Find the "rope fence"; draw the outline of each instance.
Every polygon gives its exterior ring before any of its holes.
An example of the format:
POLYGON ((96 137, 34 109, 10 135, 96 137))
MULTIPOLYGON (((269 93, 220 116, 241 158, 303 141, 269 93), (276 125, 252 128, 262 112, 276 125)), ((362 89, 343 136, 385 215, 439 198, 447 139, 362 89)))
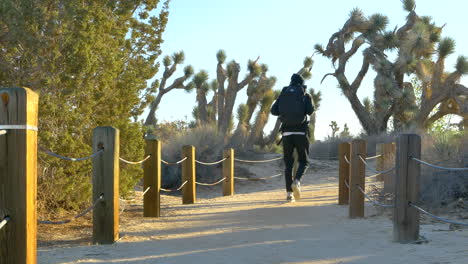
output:
POLYGON ((264 180, 278 177, 282 176, 282 173, 278 174, 270 176, 263 177, 257 178, 240 177, 234 177, 234 179, 245 180, 249 180, 253 181, 260 180, 264 180))
POLYGON ((80 158, 72 158, 63 156, 52 152, 41 147, 39 147, 41 151, 42 151, 47 154, 63 160, 72 161, 82 161, 94 158, 105 150, 102 149, 91 155, 86 157, 80 158))
POLYGON ((344 159, 346 163, 350 165, 351 164, 346 155, 344 155, 344 159))
POLYGON ((387 208, 394 208, 394 205, 383 204, 378 202, 373 199, 367 194, 365 192, 362 188, 361 186, 357 185, 358 190, 366 197, 368 201, 372 203, 373 205, 382 207, 387 208))
POLYGON ((124 159, 120 157, 119 160, 123 162, 128 164, 135 165, 140 164, 148 160, 151 156, 152 155, 148 155, 148 156, 143 159, 143 160, 135 162, 129 161, 124 159))
MULTIPOLYGON (((243 180, 264 180, 282 176, 282 173, 266 177, 256 178, 234 177, 234 161, 248 163, 262 163, 278 161, 284 158, 281 156, 265 160, 251 160, 235 158, 233 149, 224 150, 223 159, 213 162, 203 162, 195 159, 196 153, 194 146, 184 146, 182 150, 182 159, 176 162, 169 162, 161 159, 161 141, 146 138, 145 152, 150 154, 140 161, 129 161, 119 157, 120 145, 119 130, 110 126, 94 128, 92 146, 99 146, 98 151, 86 157, 74 158, 62 156, 37 145, 37 133, 17 133, 23 135, 2 137, 6 143, 1 146, 2 154, 12 155, 10 150, 15 150, 14 156, 7 157, 9 161, 17 159, 21 161, 9 165, 6 184, 3 189, 7 193, 2 195, 2 205, 8 208, 16 206, 17 214, 13 215, 15 223, 23 223, 30 226, 33 220, 33 228, 28 229, 26 233, 21 231, 26 226, 18 226, 9 230, 9 236, 16 239, 5 251, 7 256, 13 249, 21 253, 16 255, 28 257, 8 262, 17 263, 25 263, 24 259, 34 259, 36 240, 35 220, 22 212, 37 212, 37 202, 33 193, 37 188, 37 148, 49 155, 68 161, 82 161, 92 159, 93 197, 99 197, 92 205, 79 214, 70 219, 59 221, 38 221, 39 224, 64 224, 72 222, 94 210, 93 225, 93 244, 113 244, 118 238, 119 221, 112 221, 118 219, 119 203, 118 192, 108 186, 118 186, 119 176, 119 160, 128 164, 143 164, 143 185, 148 186, 143 193, 143 217, 160 217, 160 190, 169 192, 182 190, 182 204, 192 204, 196 202, 196 185, 212 186, 223 183, 223 196, 234 195, 234 179, 243 180), (160 188, 162 170, 160 162, 166 165, 181 165, 182 183, 177 189, 171 190, 160 188), (211 183, 196 182, 196 164, 207 165, 215 165, 223 162, 221 179, 211 183), (26 185, 19 184, 9 178, 28 183, 26 185), (152 185, 155 191, 149 192, 152 185), (98 205, 104 201, 106 206, 98 205), (96 158, 99 154, 103 158, 96 158)), ((367 143, 363 140, 355 140, 351 143, 346 143, 349 150, 343 153, 339 151, 340 163, 340 171, 347 172, 340 175, 339 191, 352 189, 349 193, 350 218, 364 217, 364 203, 366 198, 375 205, 389 208, 394 207, 394 240, 401 243, 417 240, 413 235, 419 232, 419 214, 415 210, 437 219, 451 224, 468 226, 467 224, 445 219, 434 215, 415 205, 419 200, 420 164, 450 171, 468 171, 468 168, 448 168, 439 166, 420 160, 421 140, 419 136, 412 134, 401 134, 396 145, 398 154, 396 166, 390 169, 379 171, 372 168, 366 160, 381 158, 378 162, 385 160, 388 151, 380 151, 379 155, 373 152, 372 157, 364 158, 357 153, 367 153, 367 143), (382 204, 372 199, 365 191, 365 168, 379 174, 385 174, 396 169, 395 176, 382 178, 394 178, 395 183, 391 185, 395 196, 394 205, 382 204), (363 163, 357 161, 356 154, 363 163), (344 153, 344 159, 340 159, 344 153), (356 191, 356 185, 360 192, 356 191)), ((19 99, 12 98, 11 100, 22 104, 14 106, 16 110, 37 115, 37 96, 31 91, 7 93, 11 96, 29 96, 19 99)), ((16 124, 18 120, 1 119, 0 136, 9 133, 8 129, 37 130, 37 120, 31 119, 31 124, 16 124)), ((7 216, 0 221, 0 228, 4 228, 11 219, 7 216)), ((0 263, 6 262, 4 257, 0 253, 0 263)), ((391 167, 384 162, 382 168, 391 167)), ((24 88, 6 88, 10 89, 26 89, 24 88)))
POLYGON ((196 184, 204 186, 214 186, 226 180, 226 177, 223 178, 213 183, 206 183, 196 182, 196 184))
POLYGON ((364 158, 360 155, 358 155, 360 159, 366 166, 365 166, 367 170, 374 172, 372 173, 381 174, 385 174, 392 171, 396 169, 396 167, 391 168, 386 170, 380 171, 377 170, 371 167, 364 158))
POLYGON ((282 157, 277 157, 279 158, 275 158, 267 160, 246 160, 242 159, 234 158, 235 161, 249 163, 263 163, 267 162, 276 161, 284 158, 282 157))
POLYGON ((382 157, 382 155, 374 155, 376 156, 366 157, 366 160, 371 160, 382 157))
POLYGON ((94 203, 93 205, 89 207, 81 213, 73 217, 73 218, 61 221, 47 221, 39 220, 38 223, 41 224, 50 224, 57 225, 66 224, 71 222, 85 215, 91 211, 96 207, 98 203, 104 200, 104 196, 102 194, 94 203))
POLYGON ((6 216, 0 223, 0 230, 10 221, 10 217, 8 216, 6 216))
POLYGON ((411 157, 411 159, 416 161, 420 163, 433 168, 438 169, 449 171, 468 171, 468 167, 464 168, 451 168, 439 166, 432 164, 429 163, 413 157, 411 157))
POLYGON ((178 188, 174 189, 170 189, 160 188, 160 190, 167 192, 173 192, 180 191, 184 186, 185 185, 189 182, 188 181, 184 181, 178 188))
POLYGON ((212 162, 203 162, 196 160, 195 161, 196 163, 204 165, 215 165, 221 163, 226 160, 227 160, 227 156, 226 158, 224 158, 218 161, 212 162))
POLYGON ((176 162, 169 162, 162 159, 161 160, 162 163, 168 165, 177 165, 181 163, 186 160, 187 160, 187 157, 184 157, 184 158, 176 162))
POLYGON ((412 203, 409 203, 409 206, 414 208, 420 212, 434 219, 436 219, 443 222, 450 224, 465 226, 468 226, 468 223, 457 222, 455 221, 446 219, 435 215, 428 212, 416 205, 412 203))

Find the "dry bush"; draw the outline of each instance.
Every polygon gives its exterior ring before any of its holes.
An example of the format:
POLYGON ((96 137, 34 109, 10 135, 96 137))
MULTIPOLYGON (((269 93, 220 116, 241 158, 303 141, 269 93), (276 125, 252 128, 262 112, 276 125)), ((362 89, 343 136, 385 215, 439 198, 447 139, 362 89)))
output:
POLYGON ((367 155, 372 156, 376 154, 376 145, 382 143, 387 143, 395 141, 395 137, 392 135, 384 134, 379 135, 375 135, 371 136, 362 135, 356 138, 350 137, 340 137, 328 138, 327 140, 323 141, 318 140, 311 145, 310 150, 310 157, 318 159, 338 159, 338 148, 339 144, 346 142, 350 142, 355 139, 364 139, 367 144, 367 155))
MULTIPOLYGON (((450 204, 459 199, 468 200, 468 171, 448 171, 432 168, 421 164, 421 199, 427 206, 435 209, 450 204)), ((422 160, 439 166, 459 168, 462 167, 468 167, 468 133, 446 132, 422 136, 422 160)))
MULTIPOLYGON (((216 126, 201 126, 196 128, 186 129, 178 132, 174 131, 173 135, 169 137, 166 141, 162 143, 162 158, 167 161, 174 162, 182 159, 182 148, 186 145, 191 145, 195 147, 196 151, 196 159, 203 162, 211 162, 220 160, 222 158, 224 146, 224 140, 222 135, 218 134, 216 126)), ((162 186, 165 188, 171 188, 179 186, 181 182, 181 165, 169 166, 163 164, 162 171, 162 186)), ((210 182, 221 177, 221 164, 209 166, 197 164, 196 169, 196 175, 197 181, 210 182)))

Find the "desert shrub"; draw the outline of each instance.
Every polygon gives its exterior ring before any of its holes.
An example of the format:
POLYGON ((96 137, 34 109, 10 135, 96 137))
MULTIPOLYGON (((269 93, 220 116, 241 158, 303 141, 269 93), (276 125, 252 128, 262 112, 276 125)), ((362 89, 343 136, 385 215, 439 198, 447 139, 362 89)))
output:
MULTIPOLYGON (((224 137, 218 133, 216 126, 211 125, 209 126, 202 126, 178 131, 162 143, 162 158, 167 161, 173 162, 182 159, 182 148, 186 145, 193 145, 196 149, 196 159, 205 162, 212 162, 222 159, 224 146, 224 137)), ((162 184, 164 188, 170 188, 178 186, 181 182, 181 166, 169 166, 163 165, 162 170, 162 184)), ((212 166, 208 166, 197 164, 196 173, 197 180, 206 181, 210 181, 221 178, 221 164, 212 166)))
MULTIPOLYGON (((421 171, 421 198, 424 203, 429 206, 435 208, 448 204, 458 199, 468 199, 468 171, 448 171, 431 168, 422 164, 421 171)), ((428 135, 424 135, 422 139, 422 159, 432 164, 447 167, 468 167, 468 136, 467 132, 446 131, 443 133, 433 133, 428 135)))

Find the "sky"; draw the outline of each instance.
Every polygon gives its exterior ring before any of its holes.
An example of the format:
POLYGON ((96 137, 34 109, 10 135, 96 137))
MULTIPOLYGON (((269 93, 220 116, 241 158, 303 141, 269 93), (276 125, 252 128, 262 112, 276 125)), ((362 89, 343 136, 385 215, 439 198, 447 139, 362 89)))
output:
MULTIPOLYGON (((377 12, 388 16, 390 22, 388 28, 392 29, 405 23, 407 12, 403 10, 400 0, 377 1, 373 0, 331 0, 325 1, 303 0, 171 0, 169 20, 163 37, 164 42, 161 46, 163 54, 160 58, 181 50, 185 51, 185 62, 173 76, 178 77, 182 75, 183 66, 191 64, 197 72, 202 69, 208 71, 211 80, 216 78, 216 52, 222 48, 227 54, 227 61, 235 60, 241 67, 241 77, 245 75, 248 60, 260 57, 259 62, 269 65, 269 75, 276 77, 278 81, 274 89, 279 89, 288 85, 292 74, 300 69, 304 58, 313 54, 315 43, 326 45, 331 35, 340 29, 346 21, 352 8, 359 7, 367 17, 377 12)), ((361 132, 362 128, 348 101, 337 87, 337 81, 331 76, 319 83, 326 73, 333 72, 333 67, 328 59, 317 54, 313 56, 314 62, 311 79, 306 81, 306 85, 322 92, 322 103, 317 112, 316 139, 324 139, 331 134, 330 122, 335 120, 340 128, 347 124, 352 134, 356 135, 361 132)), ((438 25, 446 24, 441 35, 454 38, 457 44, 455 53, 447 59, 447 70, 452 70, 458 55, 468 55, 468 37, 466 33, 465 16, 468 5, 468 1, 458 0, 437 1, 433 0, 416 0, 416 13, 431 16, 438 25)), ((192 110, 195 105, 195 92, 189 94, 182 90, 176 90, 164 95, 156 116, 161 121, 192 120, 192 110)), ((373 91, 373 75, 370 70, 358 92, 359 98, 372 97, 373 91)), ((353 80, 361 65, 359 55, 350 60, 347 69, 348 80, 353 80)), ((238 93, 236 105, 247 102, 246 87, 238 93)), ((271 114, 269 121, 264 131, 268 133, 273 127, 275 119, 271 114)), ((461 81, 467 86, 467 77, 461 81)), ((161 77, 163 68, 156 77, 161 77)), ((141 119, 146 117, 146 111, 141 119)), ((212 99, 209 93, 208 100, 212 99)))

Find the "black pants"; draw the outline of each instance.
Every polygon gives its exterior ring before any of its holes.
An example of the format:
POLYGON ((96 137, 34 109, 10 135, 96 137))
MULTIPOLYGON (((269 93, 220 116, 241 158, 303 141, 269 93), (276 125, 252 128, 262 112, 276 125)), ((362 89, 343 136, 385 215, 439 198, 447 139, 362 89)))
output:
POLYGON ((283 136, 282 140, 283 144, 284 159, 285 165, 285 178, 286 188, 287 192, 292 192, 291 185, 293 181, 292 176, 292 172, 294 161, 293 153, 294 153, 295 148, 298 154, 298 159, 299 165, 295 174, 296 179, 300 180, 308 166, 309 144, 309 140, 307 136, 303 135, 291 135, 287 136, 283 136))

